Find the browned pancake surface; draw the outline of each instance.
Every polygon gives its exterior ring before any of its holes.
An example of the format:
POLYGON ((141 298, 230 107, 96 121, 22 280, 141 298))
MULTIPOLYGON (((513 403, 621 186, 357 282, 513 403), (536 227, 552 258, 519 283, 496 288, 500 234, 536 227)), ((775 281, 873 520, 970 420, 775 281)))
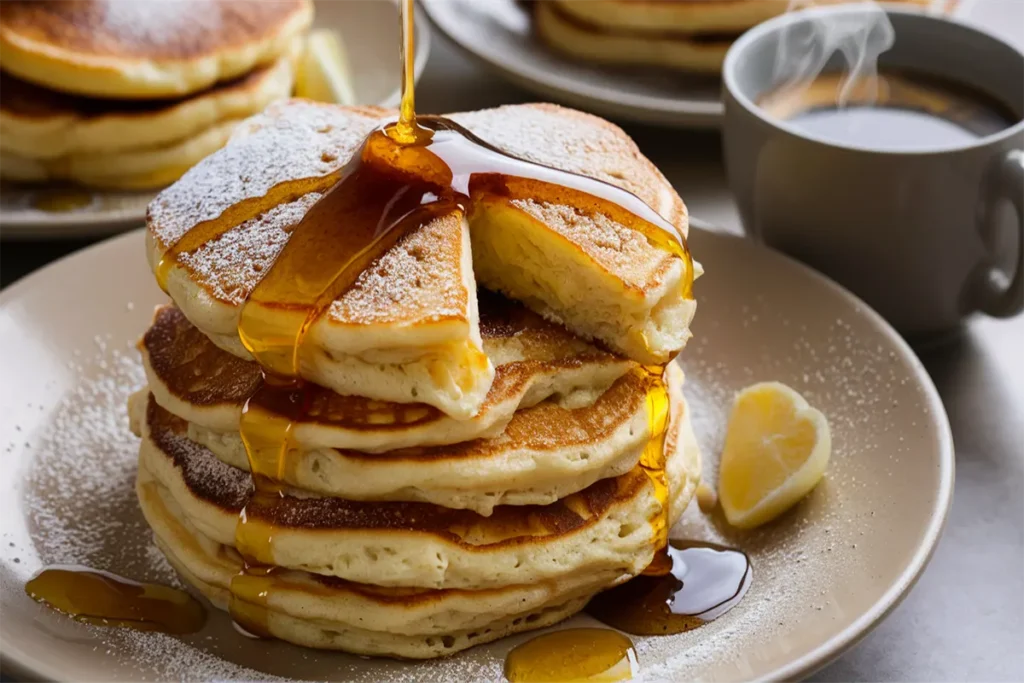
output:
POLYGON ((306 9, 305 0, 163 0, 158 2, 141 0, 9 0, 0 3, 0 31, 37 42, 93 57, 135 58, 165 60, 187 60, 238 47, 274 34, 278 27, 306 9))
POLYGON ((231 513, 239 513, 244 506, 248 519, 278 527, 316 531, 389 531, 426 533, 469 547, 495 547, 527 542, 536 537, 555 537, 575 531, 595 522, 615 504, 633 498, 648 480, 638 468, 616 478, 601 480, 580 492, 548 505, 497 506, 489 518, 468 510, 452 509, 426 503, 406 502, 364 502, 333 498, 299 498, 288 496, 253 496, 250 475, 221 462, 206 449, 187 440, 185 423, 163 410, 150 395, 147 407, 147 422, 151 439, 181 470, 184 483, 197 498, 231 513))
POLYGON ((0 70, 0 107, 5 113, 22 118, 41 119, 58 116, 71 115, 85 119, 103 116, 138 117, 152 116, 172 109, 197 97, 243 92, 255 88, 273 67, 267 66, 258 68, 236 79, 218 84, 207 90, 183 98, 167 100, 142 100, 94 98, 70 94, 38 86, 0 70))
MULTIPOLYGON (((153 322, 138 344, 148 356, 150 366, 170 393, 184 402, 199 406, 242 406, 255 392, 263 379, 257 362, 243 360, 217 347, 172 304, 157 309, 153 322)), ((613 354, 595 349, 587 353, 579 353, 579 342, 562 326, 546 321, 536 314, 498 294, 478 290, 481 335, 484 339, 515 338, 527 353, 531 352, 542 358, 499 365, 482 411, 515 394, 536 374, 561 368, 578 367, 587 362, 614 361, 613 354)), ((350 429, 364 428, 373 431, 396 430, 439 420, 445 415, 435 407, 418 403, 394 403, 338 394, 323 387, 309 385, 305 398, 311 405, 303 421, 327 425, 342 425, 350 429)), ((266 405, 272 412, 291 414, 291 407, 266 405)), ((424 452, 416 457, 431 457, 424 452)), ((538 439, 544 431, 537 429, 538 439)))

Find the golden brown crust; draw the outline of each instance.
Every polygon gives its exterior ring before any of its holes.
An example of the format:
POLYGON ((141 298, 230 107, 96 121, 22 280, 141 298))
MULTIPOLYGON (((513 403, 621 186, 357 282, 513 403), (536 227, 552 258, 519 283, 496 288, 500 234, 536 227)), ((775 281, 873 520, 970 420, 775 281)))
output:
POLYGON ((148 437, 181 470, 184 483, 196 498, 230 513, 238 513, 245 507, 247 519, 283 528, 330 532, 339 530, 362 531, 370 530, 427 533, 469 549, 494 549, 533 541, 537 537, 551 538, 574 532, 598 521, 613 505, 630 500, 648 483, 647 475, 638 468, 616 478, 601 480, 580 492, 548 505, 497 506, 489 518, 468 510, 451 509, 427 503, 407 502, 364 502, 333 498, 299 498, 288 496, 253 496, 249 474, 218 461, 213 454, 185 438, 186 424, 163 409, 149 396, 147 408, 148 437))
MULTIPOLYGON (((240 410, 263 381, 258 363, 239 358, 219 348, 192 324, 176 306, 166 305, 157 309, 152 323, 137 344, 145 353, 148 367, 169 394, 187 404, 206 407, 227 406, 240 410)), ((581 353, 574 337, 559 325, 546 321, 520 304, 485 290, 477 290, 480 303, 481 333, 484 340, 515 339, 529 354, 531 347, 538 356, 549 356, 544 360, 523 360, 497 365, 493 382, 480 411, 485 411, 519 393, 534 376, 564 368, 575 368, 591 362, 610 362, 613 354, 595 349, 581 353)), ((302 422, 380 432, 406 429, 440 420, 445 416, 439 409, 423 403, 394 403, 341 394, 315 385, 308 385, 309 410, 302 422), (380 420, 383 415, 395 421, 390 423, 380 420)), ((468 444, 433 449, 410 449, 389 452, 388 457, 427 459, 443 454, 455 458, 468 444)), ((538 443, 546 432, 537 417, 525 424, 522 436, 538 443)), ((272 413, 291 414, 288 406, 260 405, 272 413)), ((478 456, 487 454, 476 448, 466 452, 478 456)), ((373 457, 360 453, 345 453, 354 457, 373 457)))
POLYGON ((257 362, 244 360, 220 349, 188 321, 180 310, 171 304, 156 309, 153 322, 139 341, 139 349, 146 351, 148 364, 175 397, 190 404, 202 406, 223 405, 242 406, 263 381, 257 362))
POLYGON ((0 40, 34 43, 42 48, 53 46, 88 57, 140 58, 150 60, 183 61, 202 57, 264 39, 297 14, 309 11, 308 0, 276 0, 253 2, 238 0, 177 0, 157 3, 126 0, 8 0, 0 4, 0 40))
POLYGON ((187 423, 160 407, 150 394, 146 409, 146 418, 149 437, 158 448, 181 470, 183 480, 189 489, 196 497, 224 510, 239 512, 250 497, 252 489, 251 476, 247 473, 222 464, 208 451, 187 438, 187 423))
POLYGON ((240 77, 217 84, 205 91, 178 99, 156 100, 107 99, 90 97, 61 92, 36 85, 0 70, 0 90, 3 94, 0 109, 6 115, 27 119, 42 120, 52 117, 72 115, 84 119, 107 116, 147 118, 162 113, 189 102, 196 97, 242 92, 256 88, 274 67, 270 65, 259 67, 240 77))

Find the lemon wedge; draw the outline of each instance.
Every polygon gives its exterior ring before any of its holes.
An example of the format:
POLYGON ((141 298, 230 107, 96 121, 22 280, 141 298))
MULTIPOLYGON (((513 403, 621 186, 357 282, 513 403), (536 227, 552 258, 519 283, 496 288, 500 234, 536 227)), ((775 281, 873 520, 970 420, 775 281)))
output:
POLYGON ((295 96, 323 102, 336 103, 350 105, 355 103, 347 55, 342 40, 336 32, 328 29, 318 29, 311 32, 307 37, 296 75, 295 96))
POLYGON ((720 467, 718 496, 727 520, 734 527, 745 529, 757 527, 778 517, 811 491, 821 479, 827 466, 831 451, 830 429, 827 420, 821 412, 811 407, 801 395, 786 385, 776 382, 766 382, 747 387, 736 396, 729 422, 720 467))

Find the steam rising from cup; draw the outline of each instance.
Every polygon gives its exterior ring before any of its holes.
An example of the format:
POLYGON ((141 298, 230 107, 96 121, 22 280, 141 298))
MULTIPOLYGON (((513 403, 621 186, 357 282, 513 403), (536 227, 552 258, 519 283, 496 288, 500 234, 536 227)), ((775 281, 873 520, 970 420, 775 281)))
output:
MULTIPOLYGON (((809 21, 791 25, 783 30, 774 66, 773 80, 779 90, 791 93, 798 92, 808 87, 838 52, 843 57, 844 76, 842 85, 837 95, 836 105, 842 107, 847 103, 854 88, 858 89, 858 101, 874 101, 878 95, 877 63, 879 55, 892 47, 895 39, 894 30, 884 10, 872 1, 856 3, 860 11, 854 12, 817 14, 809 21)), ((788 11, 795 11, 811 8, 818 4, 812 0, 790 0, 788 11)))

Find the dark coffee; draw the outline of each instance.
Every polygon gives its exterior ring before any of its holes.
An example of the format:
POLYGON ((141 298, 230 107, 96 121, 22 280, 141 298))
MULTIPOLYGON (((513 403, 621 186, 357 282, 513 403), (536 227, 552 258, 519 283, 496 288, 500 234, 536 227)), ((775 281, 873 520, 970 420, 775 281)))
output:
POLYGON ((809 83, 780 88, 761 98, 758 104, 772 115, 788 121, 808 134, 852 146, 902 151, 940 148, 969 143, 1011 127, 1017 119, 1007 108, 994 99, 966 87, 904 72, 883 72, 876 77, 848 84, 844 74, 825 72, 809 83))

